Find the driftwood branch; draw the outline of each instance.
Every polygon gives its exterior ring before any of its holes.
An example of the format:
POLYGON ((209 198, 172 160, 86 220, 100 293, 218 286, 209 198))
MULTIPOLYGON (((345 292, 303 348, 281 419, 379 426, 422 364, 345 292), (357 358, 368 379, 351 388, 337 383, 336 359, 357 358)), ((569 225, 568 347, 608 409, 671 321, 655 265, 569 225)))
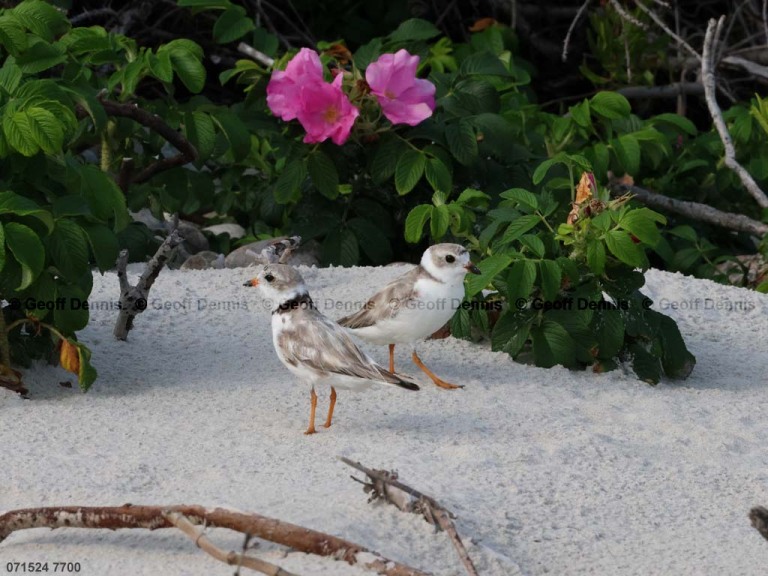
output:
POLYGON ((752 526, 768 541, 768 508, 761 506, 756 507, 752 508, 749 514, 749 518, 752 526))
POLYGON ((229 565, 248 568, 270 576, 299 576, 291 572, 284 570, 278 566, 259 559, 232 551, 226 552, 214 545, 204 534, 204 530, 195 526, 188 518, 179 512, 169 511, 163 513, 163 517, 183 532, 202 550, 214 558, 229 565))
POLYGON ((252 59, 268 67, 272 67, 275 61, 274 59, 244 42, 240 42, 237 47, 237 50, 252 59))
POLYGON ((637 99, 656 98, 674 98, 683 95, 700 95, 704 94, 704 88, 702 84, 698 82, 675 82, 667 85, 659 86, 628 86, 617 90, 618 93, 623 95, 627 98, 637 99))
POLYGON ((715 56, 717 52, 716 48, 725 19, 723 15, 718 21, 711 19, 708 24, 703 49, 703 56, 701 62, 702 81, 704 85, 706 103, 725 150, 725 164, 738 175, 744 186, 762 209, 768 207, 768 198, 745 168, 736 159, 736 152, 716 98, 715 56))
POLYGON ((120 289, 120 296, 119 303, 120 309, 113 333, 118 340, 126 340, 128 333, 133 327, 134 318, 146 309, 149 292, 161 270, 169 259, 172 251, 184 240, 178 229, 178 216, 174 216, 172 229, 155 254, 147 263, 145 268, 136 285, 132 286, 128 283, 127 272, 128 250, 121 250, 116 265, 120 289))
POLYGON ((0 543, 15 531, 41 527, 54 529, 63 527, 107 529, 140 528, 151 530, 174 527, 167 515, 174 512, 181 514, 193 524, 225 528, 283 545, 305 553, 331 557, 389 576, 429 576, 424 572, 390 560, 360 545, 328 534, 253 513, 249 514, 218 508, 210 509, 195 505, 161 506, 141 506, 128 504, 120 507, 82 507, 78 506, 34 508, 15 510, 0 515, 0 543))
POLYGON ((422 514, 428 522, 438 526, 448 534, 455 549, 468 574, 472 576, 479 576, 477 571, 461 539, 451 518, 453 515, 433 498, 399 481, 396 473, 384 470, 370 469, 345 457, 339 457, 342 462, 366 474, 371 482, 363 482, 365 491, 371 494, 371 501, 382 498, 404 511, 422 514))
POLYGON ((735 231, 748 233, 758 237, 762 237, 768 234, 768 224, 752 219, 745 215, 721 211, 711 206, 701 203, 674 199, 637 186, 614 183, 610 185, 612 193, 618 197, 629 192, 636 199, 649 207, 678 214, 703 222, 735 231))

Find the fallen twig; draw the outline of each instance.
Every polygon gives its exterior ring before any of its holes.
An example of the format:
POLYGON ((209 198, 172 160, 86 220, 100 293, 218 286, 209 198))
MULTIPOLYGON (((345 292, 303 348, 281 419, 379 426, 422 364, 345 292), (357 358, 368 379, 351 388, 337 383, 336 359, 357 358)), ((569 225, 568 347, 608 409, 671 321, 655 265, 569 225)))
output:
POLYGON ((243 42, 240 42, 237 47, 238 51, 258 62, 268 67, 272 67, 275 61, 275 60, 262 52, 243 42))
POLYGON ((736 152, 716 98, 715 56, 716 52, 716 45, 720 36, 725 17, 724 15, 718 20, 711 19, 708 24, 703 47, 703 56, 701 62, 702 81, 705 92, 705 99, 714 123, 725 150, 725 164, 737 174, 745 187, 761 208, 768 208, 768 196, 763 192, 749 173, 736 159, 736 152))
POLYGON ((249 514, 218 508, 210 509, 196 505, 158 506, 144 506, 128 504, 120 507, 86 507, 76 506, 29 508, 11 511, 0 515, 0 543, 12 533, 21 530, 41 527, 54 529, 64 527, 109 529, 142 528, 151 530, 174 527, 167 514, 177 512, 194 524, 225 528, 280 544, 302 552, 330 557, 377 572, 386 576, 429 576, 426 572, 392 561, 360 545, 328 534, 253 513, 249 514))
POLYGON ((204 534, 204 530, 198 528, 185 516, 179 512, 168 511, 163 513, 163 517, 183 532, 193 540, 196 546, 216 559, 229 565, 248 568, 270 576, 299 576, 266 561, 232 551, 226 552, 214 545, 204 534))
POLYGON ((749 517, 751 524, 767 541, 768 539, 768 509, 762 506, 758 506, 750 509, 749 517))
POLYGON ((339 457, 342 462, 366 474, 372 482, 368 483, 363 482, 366 492, 372 493, 371 500, 382 498, 394 504, 403 511, 421 513, 429 523, 437 525, 448 534, 457 553, 468 574, 472 576, 479 576, 477 571, 459 535, 451 518, 453 515, 433 498, 399 481, 396 473, 384 470, 369 469, 359 463, 344 457, 339 457), (417 500, 412 500, 409 495, 417 500))
POLYGON ((120 298, 119 303, 120 309, 113 333, 118 340, 126 340, 128 333, 133 327, 134 318, 146 309, 149 292, 154 282, 169 258, 172 251, 184 240, 178 229, 178 216, 174 216, 172 229, 155 254, 146 265, 145 269, 135 286, 131 286, 127 277, 128 250, 121 250, 116 265, 118 278, 120 286, 120 298))
POLYGON ((662 195, 637 186, 618 183, 609 184, 612 194, 619 196, 628 193, 632 194, 634 198, 650 207, 679 214, 696 220, 739 232, 745 232, 761 238, 768 233, 768 224, 753 219, 743 214, 724 212, 706 204, 695 202, 679 200, 662 195))

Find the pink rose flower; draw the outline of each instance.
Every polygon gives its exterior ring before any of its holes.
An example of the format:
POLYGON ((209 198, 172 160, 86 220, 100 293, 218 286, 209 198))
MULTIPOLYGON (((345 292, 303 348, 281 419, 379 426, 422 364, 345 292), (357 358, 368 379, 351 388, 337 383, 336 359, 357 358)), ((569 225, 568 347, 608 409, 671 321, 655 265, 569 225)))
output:
POLYGON ((435 86, 427 80, 416 78, 416 71, 420 58, 402 49, 394 54, 384 54, 375 62, 370 64, 366 70, 366 80, 382 109, 385 116, 394 124, 405 124, 413 126, 431 116, 435 106, 435 86))
POLYGON ((287 121, 297 118, 300 106, 300 95, 302 87, 311 83, 323 83, 323 71, 319 56, 315 51, 303 47, 288 64, 285 71, 273 71, 271 78, 266 90, 267 94, 267 104, 273 114, 287 121))
POLYGON ((353 106, 340 87, 344 76, 340 74, 334 79, 333 83, 308 83, 301 88, 297 114, 298 120, 307 132, 303 142, 308 143, 318 143, 330 138, 337 145, 343 144, 348 138, 353 124, 359 114, 359 110, 353 106))

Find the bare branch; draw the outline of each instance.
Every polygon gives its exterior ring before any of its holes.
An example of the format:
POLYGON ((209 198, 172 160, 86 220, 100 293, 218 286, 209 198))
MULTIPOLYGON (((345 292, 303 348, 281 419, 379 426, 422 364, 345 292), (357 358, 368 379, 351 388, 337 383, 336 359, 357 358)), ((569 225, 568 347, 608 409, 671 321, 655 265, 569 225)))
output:
POLYGON ((561 57, 563 62, 567 61, 568 52, 568 48, 570 44, 571 36, 576 25, 581 18, 583 13, 591 1, 592 0, 585 0, 581 6, 572 20, 563 43, 562 55, 561 57))
POLYGON ((705 91, 705 98, 712 118, 725 150, 725 164, 737 174, 745 187, 759 205, 764 208, 768 207, 768 197, 760 188, 752 177, 735 158, 736 152, 716 98, 716 84, 714 55, 716 51, 716 45, 720 36, 725 16, 721 16, 719 20, 710 19, 707 29, 703 49, 703 56, 701 64, 702 80, 705 91))
POLYGON ((240 42, 237 47, 238 51, 246 55, 252 59, 268 67, 272 67, 275 61, 275 60, 262 52, 243 42, 240 42))
POLYGON ((457 553, 469 576, 479 576, 477 571, 461 539, 451 518, 452 514, 433 498, 399 481, 396 473, 380 470, 369 469, 361 464, 344 457, 339 457, 342 462, 366 474, 371 479, 371 484, 362 483, 366 486, 365 490, 372 493, 372 500, 381 497, 394 504, 403 511, 413 512, 422 514, 429 523, 437 525, 448 534, 457 553), (416 501, 409 499, 406 495, 413 497, 416 501))
POLYGON ((699 61, 701 61, 702 56, 694 49, 681 37, 669 28, 657 14, 638 0, 635 0, 635 4, 644 12, 668 35, 674 39, 699 61))
POLYGON ((677 82, 664 86, 627 86, 616 91, 628 98, 674 98, 683 95, 700 95, 704 94, 704 88, 702 84, 698 82, 677 82))
POLYGON ((609 0, 611 5, 616 11, 623 20, 632 24, 646 31, 647 26, 628 13, 621 5, 617 0, 609 0))
POLYGON ((226 552, 214 545, 204 534, 203 529, 199 529, 185 516, 178 512, 168 511, 163 513, 163 517, 183 532, 202 550, 216 559, 229 565, 248 568, 270 576, 299 576, 266 561, 232 551, 226 552))
POLYGON ((54 529, 63 527, 109 529, 140 528, 152 530, 174 526, 164 514, 176 512, 186 517, 190 523, 225 528, 266 540, 306 553, 327 556, 389 576, 429 576, 425 572, 390 560, 362 546, 335 536, 253 513, 247 514, 220 508, 211 509, 196 505, 160 506, 144 506, 127 504, 119 507, 87 507, 75 506, 31 508, 10 511, 0 515, 0 543, 12 533, 21 530, 41 527, 54 529))
POLYGON ((656 209, 682 215, 698 221, 710 224, 738 232, 744 232, 761 238, 768 233, 768 224, 752 219, 747 216, 728 212, 724 212, 706 204, 674 199, 637 186, 614 183, 609 185, 613 194, 620 196, 626 193, 632 194, 634 198, 646 205, 656 209))
POLYGON ((131 286, 127 278, 127 270, 128 250, 121 251, 116 264, 118 278, 120 286, 120 297, 119 301, 120 309, 113 333, 116 338, 123 341, 127 339, 128 332, 133 328, 134 317, 146 310, 149 292, 158 275, 170 257, 171 253, 184 239, 178 230, 178 216, 175 214, 173 228, 146 266, 139 280, 135 286, 131 286))

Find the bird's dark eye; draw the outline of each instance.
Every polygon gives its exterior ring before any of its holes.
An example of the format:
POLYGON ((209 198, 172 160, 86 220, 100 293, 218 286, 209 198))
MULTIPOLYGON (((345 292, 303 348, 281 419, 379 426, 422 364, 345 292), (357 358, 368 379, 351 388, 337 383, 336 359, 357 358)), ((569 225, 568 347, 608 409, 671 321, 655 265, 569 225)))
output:
POLYGON ((447 255, 445 258, 446 262, 450 263, 454 263, 456 259, 455 258, 453 255, 447 255))
POLYGON ((266 281, 270 283, 274 280, 274 276, 271 274, 267 274, 264 278, 266 281))

